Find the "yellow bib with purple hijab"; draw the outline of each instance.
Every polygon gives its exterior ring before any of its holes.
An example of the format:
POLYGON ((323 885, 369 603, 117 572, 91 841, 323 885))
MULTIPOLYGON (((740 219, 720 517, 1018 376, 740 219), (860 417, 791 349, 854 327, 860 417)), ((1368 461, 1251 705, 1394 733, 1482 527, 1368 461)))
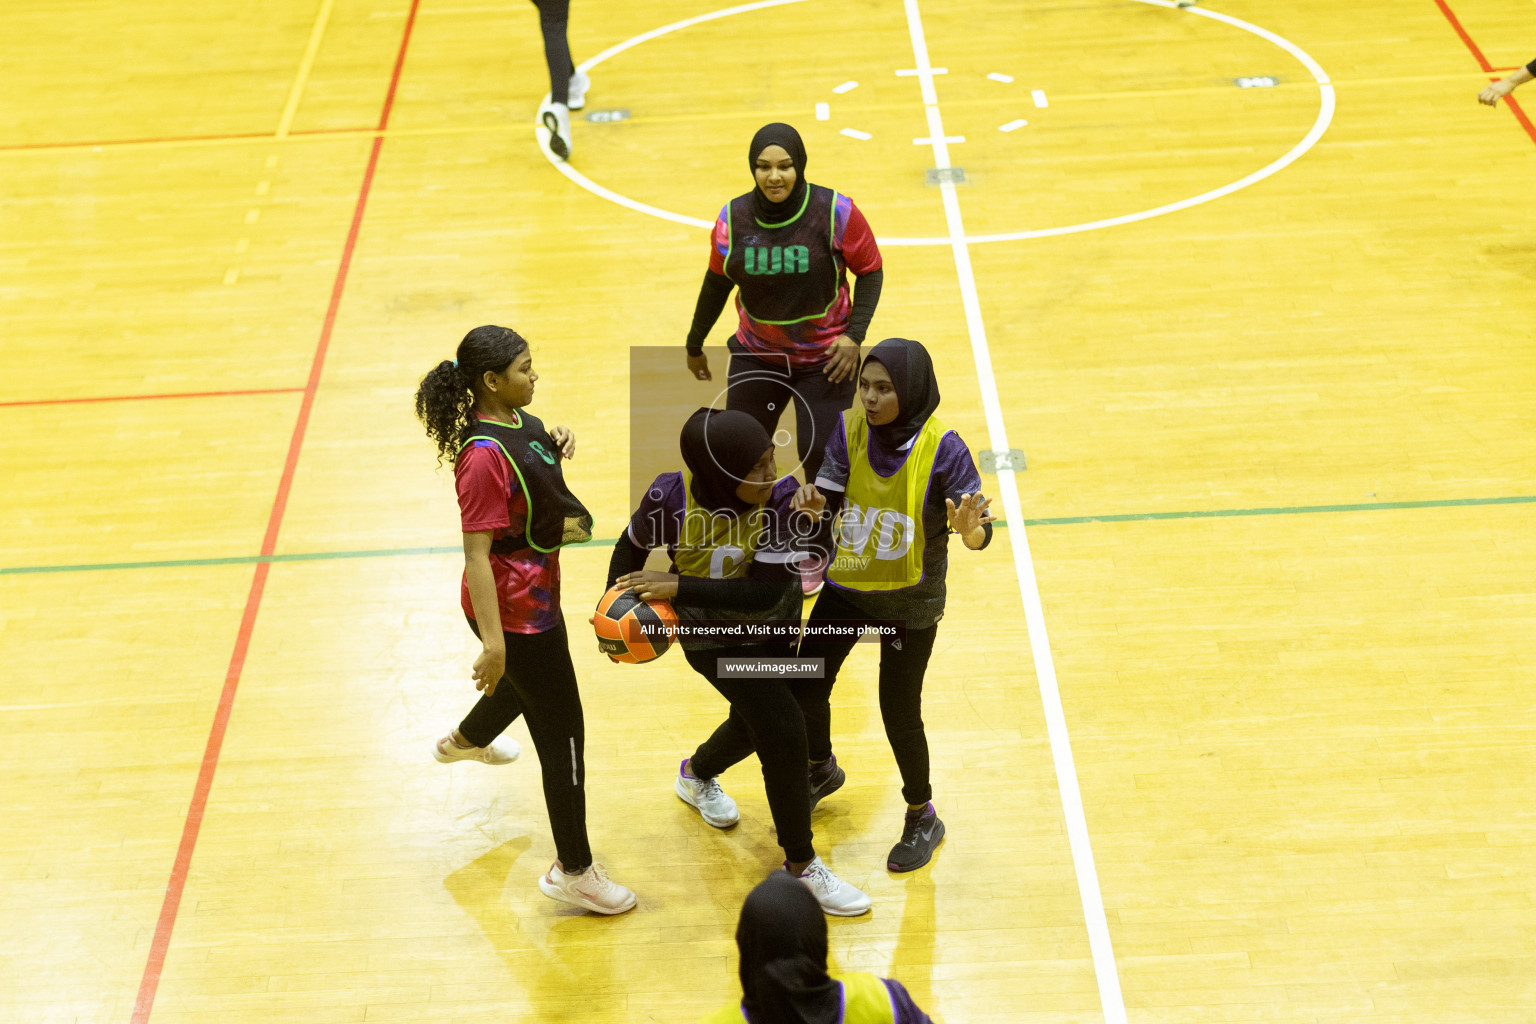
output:
POLYGON ((875 471, 869 460, 870 430, 863 407, 843 412, 849 471, 845 504, 835 519, 836 550, 827 578, 838 586, 857 591, 880 592, 909 588, 922 580, 926 539, 923 524, 923 511, 940 442, 947 430, 937 418, 930 416, 916 434, 898 471, 886 478, 875 471))
POLYGON ((714 512, 699 505, 692 492, 692 473, 684 468, 682 475, 685 503, 682 527, 674 558, 679 575, 711 579, 738 579, 746 577, 764 534, 764 502, 736 515, 714 512))
MULTIPOLYGON (((842 1024, 895 1024, 895 1010, 888 991, 880 978, 872 974, 860 973, 834 976, 842 987, 843 1013, 841 1019, 842 1024)), ((722 1007, 702 1020, 702 1024, 751 1024, 738 1001, 722 1007)))

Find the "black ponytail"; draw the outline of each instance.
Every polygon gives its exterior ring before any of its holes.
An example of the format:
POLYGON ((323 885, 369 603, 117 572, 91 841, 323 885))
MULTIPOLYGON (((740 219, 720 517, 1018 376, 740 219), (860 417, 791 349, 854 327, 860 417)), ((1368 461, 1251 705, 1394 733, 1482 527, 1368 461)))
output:
POLYGON ((439 463, 455 463, 466 429, 471 422, 477 384, 488 370, 505 374, 511 364, 528 346, 527 341, 511 329, 498 326, 482 326, 470 331, 458 345, 456 361, 444 360, 425 375, 415 397, 415 411, 438 450, 439 463))

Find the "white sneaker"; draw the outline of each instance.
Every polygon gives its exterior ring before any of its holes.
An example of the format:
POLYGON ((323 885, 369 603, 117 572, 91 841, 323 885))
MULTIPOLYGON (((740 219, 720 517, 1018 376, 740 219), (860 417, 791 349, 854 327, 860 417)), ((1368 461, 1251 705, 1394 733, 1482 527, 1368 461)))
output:
POLYGON ((494 765, 506 764, 517 760, 522 749, 516 741, 502 737, 486 747, 461 747, 454 740, 451 733, 438 741, 434 750, 434 758, 441 763, 449 763, 462 760, 471 760, 494 765))
POLYGON ((734 800, 724 793, 716 779, 697 779, 684 773, 683 768, 688 763, 686 758, 680 765, 674 788, 678 796, 685 802, 697 809, 706 822, 717 828, 727 828, 739 822, 739 813, 734 800))
POLYGON ((595 863, 581 874, 566 874, 557 861, 538 882, 541 892, 553 899, 581 907, 587 910, 606 915, 620 914, 636 906, 637 898, 633 891, 609 879, 603 866, 595 863))
POLYGON ((549 148, 560 160, 568 160, 572 150, 572 141, 568 106, 552 102, 548 107, 543 108, 540 113, 540 122, 550 134, 549 148))
POLYGON ((868 895, 838 878, 818 856, 813 859, 799 878, 810 890, 826 914, 836 916, 858 916, 870 910, 871 901, 868 895))
POLYGON ((576 70, 569 79, 567 108, 573 111, 582 109, 585 104, 585 95, 590 86, 589 76, 584 71, 576 70))

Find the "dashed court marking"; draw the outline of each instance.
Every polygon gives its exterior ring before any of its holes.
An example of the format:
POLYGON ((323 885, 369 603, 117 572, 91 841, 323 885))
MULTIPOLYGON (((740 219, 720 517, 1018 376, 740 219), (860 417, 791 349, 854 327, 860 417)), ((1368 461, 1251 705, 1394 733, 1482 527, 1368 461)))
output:
POLYGON ((1037 89, 1032 91, 1031 95, 1034 103, 1037 108, 1045 108, 1049 106, 1045 91, 1037 89))
MULTIPOLYGON (((968 244, 1013 241, 1064 235, 1125 225, 1188 209, 1232 194, 1267 179, 1295 162, 1318 142, 1331 123, 1336 107, 1335 87, 1318 62, 1296 44, 1260 26, 1201 7, 1189 7, 1180 13, 1211 19, 1260 37, 1290 54, 1310 72, 1319 90, 1319 109, 1311 129, 1289 151, 1267 165, 1235 181, 1182 200, 1141 211, 1066 226, 968 235, 963 240, 968 244)), ((535 133, 539 146, 555 169, 580 187, 617 205, 671 222, 706 230, 712 229, 715 221, 674 212, 627 197, 594 181, 556 157, 548 148, 548 131, 536 124, 535 133)), ((808 2, 804 0, 760 0, 684 19, 631 37, 582 62, 577 69, 588 72, 603 62, 642 43, 698 24, 743 13, 808 2)), ((955 240, 947 236, 926 237, 882 237, 877 240, 881 246, 952 246, 955 240)), ((948 69, 930 68, 922 78, 926 102, 934 76, 948 69)), ((1134 0, 1139 3, 1177 10, 1176 0, 1134 0)), ((840 134, 864 142, 873 136, 857 129, 843 129, 840 134)), ((903 69, 898 75, 919 76, 919 69, 903 69)), ((1034 90, 1039 96, 1037 103, 1044 98, 1044 90, 1034 90)))
POLYGON ((1013 76, 996 72, 991 72, 986 77, 991 80, 1003 83, 1011 83, 1015 80, 1013 76))
POLYGON ((999 126, 999 130, 1003 132, 1011 132, 1019 128, 1027 125, 1029 121, 1022 119, 1017 119, 999 126))
POLYGON ((835 87, 831 91, 835 94, 844 94, 858 87, 859 83, 857 81, 849 80, 835 87))
POLYGON ((825 121, 830 119, 830 107, 828 103, 824 102, 819 102, 815 104, 815 118, 819 121, 825 121))

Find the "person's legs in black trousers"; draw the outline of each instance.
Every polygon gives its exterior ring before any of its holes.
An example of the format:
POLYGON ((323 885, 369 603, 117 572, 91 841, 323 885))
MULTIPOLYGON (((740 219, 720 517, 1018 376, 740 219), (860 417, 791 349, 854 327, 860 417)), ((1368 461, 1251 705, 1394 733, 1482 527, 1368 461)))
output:
MULTIPOLYGON (((507 669, 492 695, 483 695, 458 727, 463 737, 476 746, 488 746, 519 714, 524 715, 540 761, 546 806, 561 867, 568 874, 580 874, 593 863, 585 822, 584 765, 584 717, 574 668, 569 654, 566 627, 562 624, 541 634, 504 633, 507 669)), ((471 620, 471 627, 479 637, 478 626, 471 620)))
MULTIPOLYGON (((800 645, 800 658, 824 658, 824 674, 821 680, 808 679, 797 680, 795 684, 807 728, 809 761, 817 763, 827 762, 833 755, 830 727, 830 697, 842 665, 855 646, 857 633, 827 638, 807 639, 800 645)), ((813 636, 816 629, 832 623, 851 625, 868 623, 871 619, 847 602, 836 587, 828 585, 819 595, 808 623, 808 630, 813 636)))
POLYGON ((760 762, 769 806, 786 860, 792 864, 809 862, 816 856, 811 833, 805 728, 800 709, 786 682, 777 678, 724 678, 718 670, 719 657, 772 660, 793 658, 793 648, 786 645, 755 645, 740 647, 685 651, 686 660, 730 702, 731 716, 689 759, 689 773, 699 779, 712 779, 755 750, 760 762))
POLYGON ((879 700, 884 727, 903 781, 903 795, 910 807, 918 807, 932 800, 929 753, 921 711, 921 699, 925 673, 936 637, 936 624, 925 629, 907 629, 900 649, 895 649, 889 639, 882 639, 879 676, 879 700))
POLYGON ((813 483, 824 459, 825 449, 841 414, 851 406, 856 388, 856 379, 852 377, 834 384, 823 374, 824 365, 796 370, 791 382, 796 398, 797 445, 806 483, 813 483))
POLYGON ((538 10, 546 60, 551 84, 550 88, 551 102, 563 105, 568 104, 570 80, 574 66, 567 42, 567 30, 570 0, 532 0, 538 10))

